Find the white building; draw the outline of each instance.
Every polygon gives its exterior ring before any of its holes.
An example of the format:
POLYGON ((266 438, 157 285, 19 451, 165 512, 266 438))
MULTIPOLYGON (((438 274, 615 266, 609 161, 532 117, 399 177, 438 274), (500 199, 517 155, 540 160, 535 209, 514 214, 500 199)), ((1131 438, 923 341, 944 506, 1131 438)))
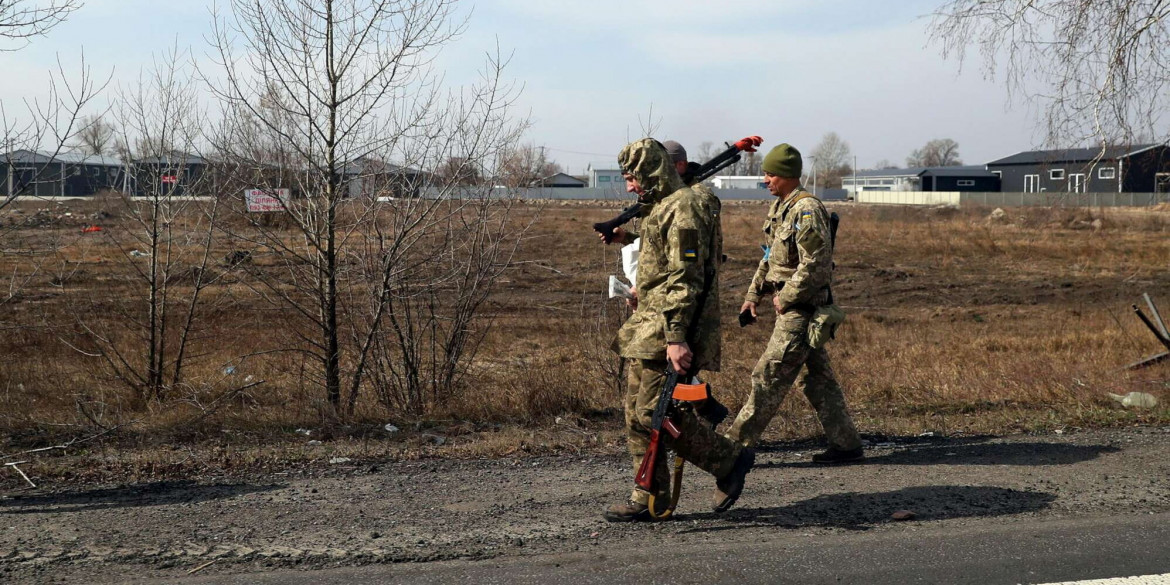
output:
POLYGON ((851 198, 861 191, 922 191, 920 175, 926 169, 922 167, 911 167, 913 168, 900 169, 861 170, 842 178, 842 187, 848 191, 851 198))
POLYGON ((625 192, 624 180, 620 168, 612 163, 605 165, 596 165, 591 163, 587 168, 588 180, 588 188, 613 188, 620 192, 625 192))
POLYGON ((761 189, 766 188, 762 176, 717 176, 710 179, 715 189, 761 189))

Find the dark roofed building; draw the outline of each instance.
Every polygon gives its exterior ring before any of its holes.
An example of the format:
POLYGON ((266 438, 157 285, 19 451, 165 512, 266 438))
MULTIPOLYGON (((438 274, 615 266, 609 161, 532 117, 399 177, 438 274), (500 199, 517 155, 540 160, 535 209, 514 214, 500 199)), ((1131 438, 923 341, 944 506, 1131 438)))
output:
POLYGON ((567 174, 562 172, 557 173, 543 178, 538 181, 535 186, 550 188, 586 188, 587 181, 567 174))
POLYGON ((17 150, 6 154, 0 160, 0 193, 5 197, 16 196, 65 197, 91 196, 103 190, 120 188, 124 176, 123 161, 114 157, 84 154, 73 152, 49 153, 26 150, 17 150))
POLYGON ((408 198, 418 197, 427 176, 422 172, 371 157, 363 157, 352 161, 345 165, 342 172, 348 191, 346 196, 350 198, 369 197, 385 197, 408 198))
POLYGON ((1000 178, 982 166, 954 166, 950 167, 934 167, 926 168, 919 173, 923 191, 950 192, 997 192, 1001 190, 1000 178))
POLYGON ((129 190, 136 196, 165 196, 210 195, 212 190, 209 186, 203 184, 209 164, 206 158, 193 154, 177 151, 163 155, 143 157, 134 161, 130 179, 131 185, 129 190))
POLYGON ((952 166, 948 167, 913 167, 902 169, 861 170, 856 173, 856 185, 854 185, 854 175, 843 176, 843 187, 853 195, 858 191, 889 191, 996 192, 1000 190, 999 178, 981 166, 952 166))
POLYGON ((1030 151, 1023 152, 990 162, 986 166, 989 171, 1000 176, 1003 192, 1170 192, 1170 149, 1165 145, 1146 144, 1146 145, 1030 151))

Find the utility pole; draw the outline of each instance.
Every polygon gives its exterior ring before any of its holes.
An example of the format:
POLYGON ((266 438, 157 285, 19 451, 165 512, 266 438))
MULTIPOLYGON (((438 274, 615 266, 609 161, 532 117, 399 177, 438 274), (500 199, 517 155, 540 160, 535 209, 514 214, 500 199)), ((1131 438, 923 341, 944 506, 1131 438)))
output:
POLYGON ((816 156, 810 156, 810 160, 811 160, 813 164, 812 181, 812 191, 815 196, 817 193, 816 187, 817 181, 817 171, 816 156))
POLYGON ((858 191, 857 178, 857 157, 858 156, 854 155, 853 160, 852 176, 853 196, 854 200, 856 200, 858 191))

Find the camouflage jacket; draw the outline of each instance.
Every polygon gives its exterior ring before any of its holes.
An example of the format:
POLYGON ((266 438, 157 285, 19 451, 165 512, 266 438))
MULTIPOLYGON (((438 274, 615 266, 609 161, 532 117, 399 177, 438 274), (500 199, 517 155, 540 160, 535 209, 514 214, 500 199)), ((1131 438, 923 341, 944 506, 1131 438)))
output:
POLYGON ((617 333, 617 350, 623 357, 652 360, 665 360, 667 343, 687 341, 694 355, 692 370, 718 370, 720 359, 720 327, 718 289, 718 275, 722 254, 718 199, 684 185, 662 150, 663 160, 657 161, 650 157, 634 169, 634 174, 643 185, 653 184, 652 192, 645 198, 639 233, 641 241, 638 265, 638 308, 617 333), (689 336, 693 319, 700 319, 689 336), (696 311, 700 298, 705 296, 702 307, 696 311))
POLYGON ((758 303, 762 294, 777 293, 781 307, 788 308, 798 305, 820 306, 828 303, 828 290, 832 280, 833 252, 829 215, 822 203, 800 186, 787 196, 773 203, 763 227, 765 244, 768 248, 756 271, 745 297, 745 301, 758 303))

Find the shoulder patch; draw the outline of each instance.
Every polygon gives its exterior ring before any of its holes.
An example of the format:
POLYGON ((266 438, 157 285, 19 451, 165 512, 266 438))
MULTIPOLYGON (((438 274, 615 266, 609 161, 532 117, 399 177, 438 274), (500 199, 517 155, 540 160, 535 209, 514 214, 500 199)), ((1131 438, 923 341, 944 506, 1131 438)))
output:
POLYGON ((679 240, 680 260, 687 262, 695 262, 698 260, 699 234, 698 230, 694 229, 679 229, 679 240))

